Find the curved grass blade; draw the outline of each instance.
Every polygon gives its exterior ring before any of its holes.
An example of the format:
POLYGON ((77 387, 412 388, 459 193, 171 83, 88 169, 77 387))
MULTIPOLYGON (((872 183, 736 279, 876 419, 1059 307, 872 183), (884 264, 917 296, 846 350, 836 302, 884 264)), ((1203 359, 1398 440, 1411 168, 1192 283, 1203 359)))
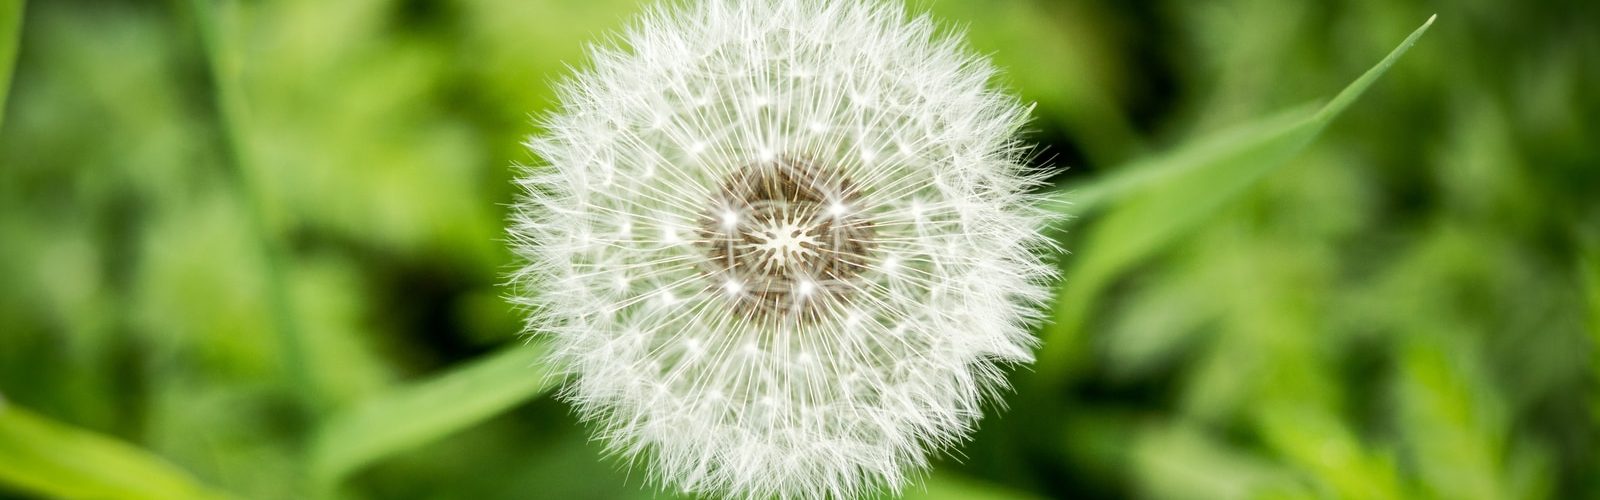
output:
POLYGON ((0 482, 40 495, 56 498, 155 499, 218 499, 228 497, 199 483, 191 475, 163 459, 117 439, 52 421, 0 401, 0 482))
POLYGON ((1053 324, 1044 332, 1044 345, 1035 370, 1042 381, 1060 380, 1079 356, 1079 333, 1102 288, 1122 273, 1187 232, 1262 177, 1281 166, 1312 143, 1333 119, 1343 112, 1402 56, 1432 26, 1434 15, 1377 64, 1316 111, 1291 110, 1218 137, 1203 140, 1117 171, 1126 173, 1052 200, 1052 208, 1071 207, 1080 214, 1099 203, 1116 203, 1088 232, 1079 248, 1080 259, 1064 274, 1068 277, 1058 295, 1053 324))
POLYGON ((540 366, 548 349, 542 344, 515 345, 471 362, 466 366, 426 381, 394 389, 331 417, 320 430, 311 451, 311 470, 315 487, 324 492, 331 492, 345 476, 386 456, 418 446, 479 423, 551 390, 560 381, 547 370, 529 368, 540 366))

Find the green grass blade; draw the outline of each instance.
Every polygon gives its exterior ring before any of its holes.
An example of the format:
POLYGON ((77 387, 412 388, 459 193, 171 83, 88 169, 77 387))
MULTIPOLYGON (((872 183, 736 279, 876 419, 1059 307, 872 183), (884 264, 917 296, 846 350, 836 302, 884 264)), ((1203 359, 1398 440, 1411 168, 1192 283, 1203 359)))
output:
POLYGON ((191 475, 166 461, 134 446, 112 438, 52 421, 0 401, 0 482, 48 497, 61 498, 148 499, 190 499, 223 498, 227 496, 198 483, 191 475))
POLYGON ((1380 77, 1392 67, 1400 57, 1410 49, 1431 26, 1438 15, 1433 15, 1421 26, 1415 30, 1404 40, 1386 57, 1338 94, 1319 111, 1313 120, 1313 124, 1319 131, 1345 110, 1380 77))
POLYGON ((429 442, 484 421, 517 405, 547 393, 559 380, 541 367, 547 349, 542 343, 515 345, 470 363, 466 366, 427 381, 395 389, 331 417, 319 432, 312 451, 312 474, 318 488, 326 492, 335 487, 349 473, 389 455, 429 442))
POLYGON ((1284 132, 1304 122, 1316 112, 1308 105, 1287 110, 1192 141, 1174 152, 1136 160, 1109 173, 1078 184, 1065 186, 1054 193, 1045 201, 1045 208, 1052 211, 1080 214, 1093 212, 1109 204, 1185 171, 1224 161, 1260 143, 1270 136, 1284 132))
POLYGON ((1051 201, 1054 209, 1069 204, 1078 214, 1102 202, 1115 204, 1088 232, 1076 250, 1083 257, 1072 262, 1057 301, 1053 324, 1045 331, 1044 346, 1036 368, 1042 380, 1058 380, 1070 367, 1081 343, 1077 337, 1102 288, 1133 265, 1149 257, 1198 224, 1258 180, 1303 150, 1409 49, 1432 24, 1433 16, 1383 59, 1317 111, 1291 110, 1216 138, 1198 141, 1175 151, 1119 170, 1127 173, 1051 201))
POLYGON ((20 46, 25 0, 0 0, 0 126, 3 126, 7 99, 14 70, 17 53, 20 46))
POLYGON ((246 219, 254 236, 262 274, 265 278, 263 293, 278 341, 284 371, 288 380, 310 409, 317 410, 322 400, 319 388, 310 381, 306 349, 301 339, 299 325, 292 312, 292 301, 285 276, 287 252, 273 234, 265 199, 255 181, 258 169, 248 141, 246 104, 240 74, 243 62, 224 31, 224 24, 236 6, 230 1, 192 0, 191 4, 198 27, 213 94, 215 120, 221 129, 222 149, 225 156, 224 173, 229 179, 229 187, 247 214, 246 219))

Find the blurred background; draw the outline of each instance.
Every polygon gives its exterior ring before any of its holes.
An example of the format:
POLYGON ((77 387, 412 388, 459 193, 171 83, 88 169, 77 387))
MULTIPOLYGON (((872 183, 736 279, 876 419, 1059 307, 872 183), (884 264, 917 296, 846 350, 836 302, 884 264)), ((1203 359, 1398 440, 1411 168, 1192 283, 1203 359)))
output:
MULTIPOLYGON (((1015 369, 1016 389, 988 413, 973 441, 947 455, 909 496, 947 498, 1159 497, 1570 498, 1600 495, 1600 91, 1600 3, 1589 1, 1002 1, 916 0, 910 8, 930 11, 1006 70, 1002 85, 1039 104, 1026 140, 1039 144, 1039 163, 1065 168, 1057 179, 1064 193, 1149 158, 1338 92, 1436 12, 1433 29, 1313 144, 1152 246, 1055 309, 1079 326, 1048 337, 1052 365, 1015 369)), ((521 356, 520 315, 502 299, 513 263, 502 236, 513 164, 535 162, 518 142, 537 131, 531 118, 554 108, 551 83, 583 62, 583 45, 622 27, 643 6, 628 0, 339 0, 227 1, 1 0, 0 33, 17 53, 0 129, 0 497, 60 496, 100 479, 133 498, 143 474, 122 464, 147 460, 178 479, 241 498, 296 498, 333 493, 348 498, 670 498, 600 446, 542 386, 516 390, 474 415, 420 431, 335 473, 319 470, 350 433, 437 422, 429 413, 473 406, 431 396, 331 425, 363 407, 457 373, 521 356)), ((1104 209, 1069 209, 1060 261, 1068 288, 1097 248, 1084 235, 1169 223, 1159 210, 1111 218, 1104 209)), ((1198 191, 1229 178, 1199 175, 1198 191)), ((539 378, 523 361, 511 377, 539 378)))

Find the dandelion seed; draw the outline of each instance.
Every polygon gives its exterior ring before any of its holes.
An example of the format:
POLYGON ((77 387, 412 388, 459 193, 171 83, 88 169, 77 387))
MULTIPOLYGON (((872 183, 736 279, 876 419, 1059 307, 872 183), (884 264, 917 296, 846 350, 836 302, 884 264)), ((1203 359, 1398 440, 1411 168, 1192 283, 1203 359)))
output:
POLYGON ((523 171, 524 196, 514 207, 513 245, 526 264, 517 275, 519 301, 531 309, 530 330, 547 338, 554 363, 569 379, 561 395, 593 426, 611 451, 644 461, 654 482, 692 494, 750 498, 850 498, 882 488, 898 491, 936 454, 964 440, 981 415, 982 398, 1003 386, 996 364, 1029 362, 1029 322, 1037 318, 1051 272, 1041 261, 1043 214, 1027 191, 1041 179, 1021 166, 1015 133, 1027 117, 1023 105, 986 87, 995 70, 956 40, 938 37, 932 21, 872 0, 693 0, 657 7, 620 38, 622 47, 595 49, 593 65, 561 87, 561 110, 544 120, 546 134, 528 145, 546 164, 523 171))

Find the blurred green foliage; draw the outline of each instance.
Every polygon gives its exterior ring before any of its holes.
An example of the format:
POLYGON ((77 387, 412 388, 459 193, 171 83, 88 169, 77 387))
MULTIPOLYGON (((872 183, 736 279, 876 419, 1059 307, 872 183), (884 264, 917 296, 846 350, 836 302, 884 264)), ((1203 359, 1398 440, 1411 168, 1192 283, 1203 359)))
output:
MULTIPOLYGON (((1040 144, 1040 162, 1067 168, 1050 196, 1065 213, 1062 294, 1037 367, 1016 370, 1017 389, 983 421, 979 433, 908 498, 1168 497, 1564 498, 1600 495, 1600 122, 1600 3, 1577 1, 1140 2, 945 1, 912 3, 967 32, 973 45, 1007 69, 1003 84, 1039 104, 1029 140, 1040 144), (1440 17, 1426 37, 1339 118, 1291 145, 1308 113, 1365 71, 1435 11, 1440 17)), ((513 264, 501 235, 513 163, 533 162, 518 143, 536 130, 529 116, 552 110, 551 82, 583 63, 583 46, 622 26, 641 5, 620 0, 182 1, 0 0, 0 121, 0 495, 294 498, 655 498, 639 471, 603 454, 549 391, 501 283, 513 264)))

